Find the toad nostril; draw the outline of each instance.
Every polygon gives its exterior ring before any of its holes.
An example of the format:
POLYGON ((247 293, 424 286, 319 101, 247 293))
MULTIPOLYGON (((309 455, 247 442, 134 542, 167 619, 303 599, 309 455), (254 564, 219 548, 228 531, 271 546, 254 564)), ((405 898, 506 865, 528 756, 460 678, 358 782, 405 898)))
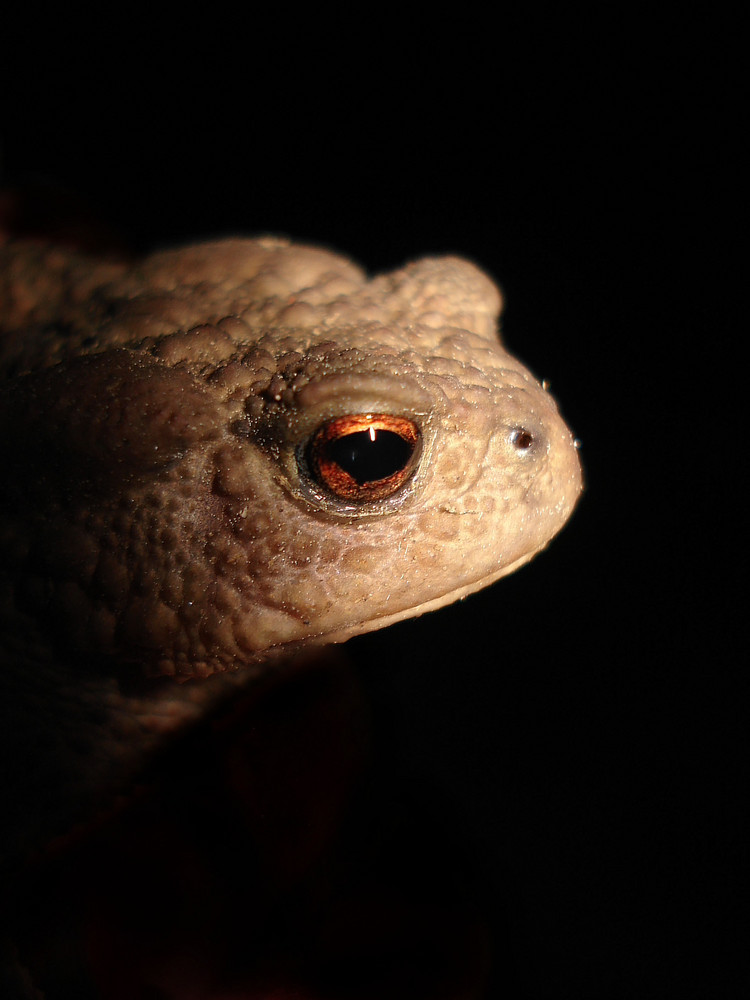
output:
POLYGON ((526 452, 531 448, 535 441, 534 435, 525 428, 516 428, 511 432, 510 439, 511 443, 516 450, 520 452, 526 452))

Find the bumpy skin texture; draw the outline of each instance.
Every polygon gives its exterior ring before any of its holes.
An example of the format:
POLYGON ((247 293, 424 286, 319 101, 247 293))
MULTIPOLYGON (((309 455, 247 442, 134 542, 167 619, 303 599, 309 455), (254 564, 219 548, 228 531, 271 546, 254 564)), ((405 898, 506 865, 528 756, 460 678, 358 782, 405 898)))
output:
POLYGON ((65 825, 71 784, 92 795, 151 752, 165 733, 199 714, 221 676, 250 673, 268 658, 312 644, 337 641, 450 602, 507 574, 541 550, 568 519, 581 489, 575 444, 546 390, 501 346, 496 329, 501 297, 489 279, 470 263, 454 258, 423 260, 372 280, 341 256, 275 239, 230 240, 155 254, 131 266, 23 244, 5 247, 0 272, 0 365, 5 382, 0 399, 2 482, 0 609, 4 634, 3 701, 14 734, 9 753, 24 760, 13 789, 20 803, 59 791, 57 826, 65 825), (340 416, 366 413, 405 417, 420 430, 419 453, 406 481, 391 496, 362 503, 339 498, 316 482, 304 459, 306 443, 320 426, 340 416))

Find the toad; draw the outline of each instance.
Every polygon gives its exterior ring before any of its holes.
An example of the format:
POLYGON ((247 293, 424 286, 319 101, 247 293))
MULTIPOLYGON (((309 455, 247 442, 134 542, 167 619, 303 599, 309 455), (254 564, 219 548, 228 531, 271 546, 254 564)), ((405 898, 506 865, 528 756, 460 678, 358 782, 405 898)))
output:
POLYGON ((546 388, 503 348, 497 330, 501 293, 476 266, 455 257, 425 259, 372 279, 342 255, 273 238, 227 240, 160 252, 128 264, 27 243, 11 243, 0 251, 1 568, 0 742, 3 756, 3 856, 17 859, 84 818, 105 792, 122 787, 151 755, 240 685, 305 650, 347 638, 456 601, 514 571, 543 549, 567 521, 582 489, 576 445, 546 388))

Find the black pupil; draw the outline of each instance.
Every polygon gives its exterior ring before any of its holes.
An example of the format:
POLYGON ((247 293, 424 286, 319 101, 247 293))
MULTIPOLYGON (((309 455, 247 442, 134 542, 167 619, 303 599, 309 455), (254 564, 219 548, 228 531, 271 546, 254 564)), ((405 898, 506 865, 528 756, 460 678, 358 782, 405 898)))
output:
POLYGON ((360 485, 384 479, 403 469, 412 454, 412 444, 396 433, 383 429, 375 431, 373 440, 369 431, 361 431, 350 433, 327 443, 326 451, 328 458, 347 473, 360 485))

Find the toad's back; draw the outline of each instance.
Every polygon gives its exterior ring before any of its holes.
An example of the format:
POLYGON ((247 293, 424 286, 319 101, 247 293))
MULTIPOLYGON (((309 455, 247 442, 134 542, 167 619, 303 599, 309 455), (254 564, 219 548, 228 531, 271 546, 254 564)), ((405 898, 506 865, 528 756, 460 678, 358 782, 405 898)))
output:
POLYGON ((575 444, 547 391, 501 346, 496 329, 501 297, 489 279, 470 263, 456 258, 426 259, 369 281, 353 263, 326 251, 261 239, 231 240, 153 255, 131 266, 25 245, 5 247, 0 281, 2 482, 0 606, 4 631, 3 698, 11 756, 23 753, 30 766, 10 783, 20 803, 44 787, 98 789, 128 771, 173 728, 197 715, 230 675, 250 675, 262 662, 305 645, 333 642, 454 601, 512 571, 541 550, 568 519, 581 489, 575 444))

